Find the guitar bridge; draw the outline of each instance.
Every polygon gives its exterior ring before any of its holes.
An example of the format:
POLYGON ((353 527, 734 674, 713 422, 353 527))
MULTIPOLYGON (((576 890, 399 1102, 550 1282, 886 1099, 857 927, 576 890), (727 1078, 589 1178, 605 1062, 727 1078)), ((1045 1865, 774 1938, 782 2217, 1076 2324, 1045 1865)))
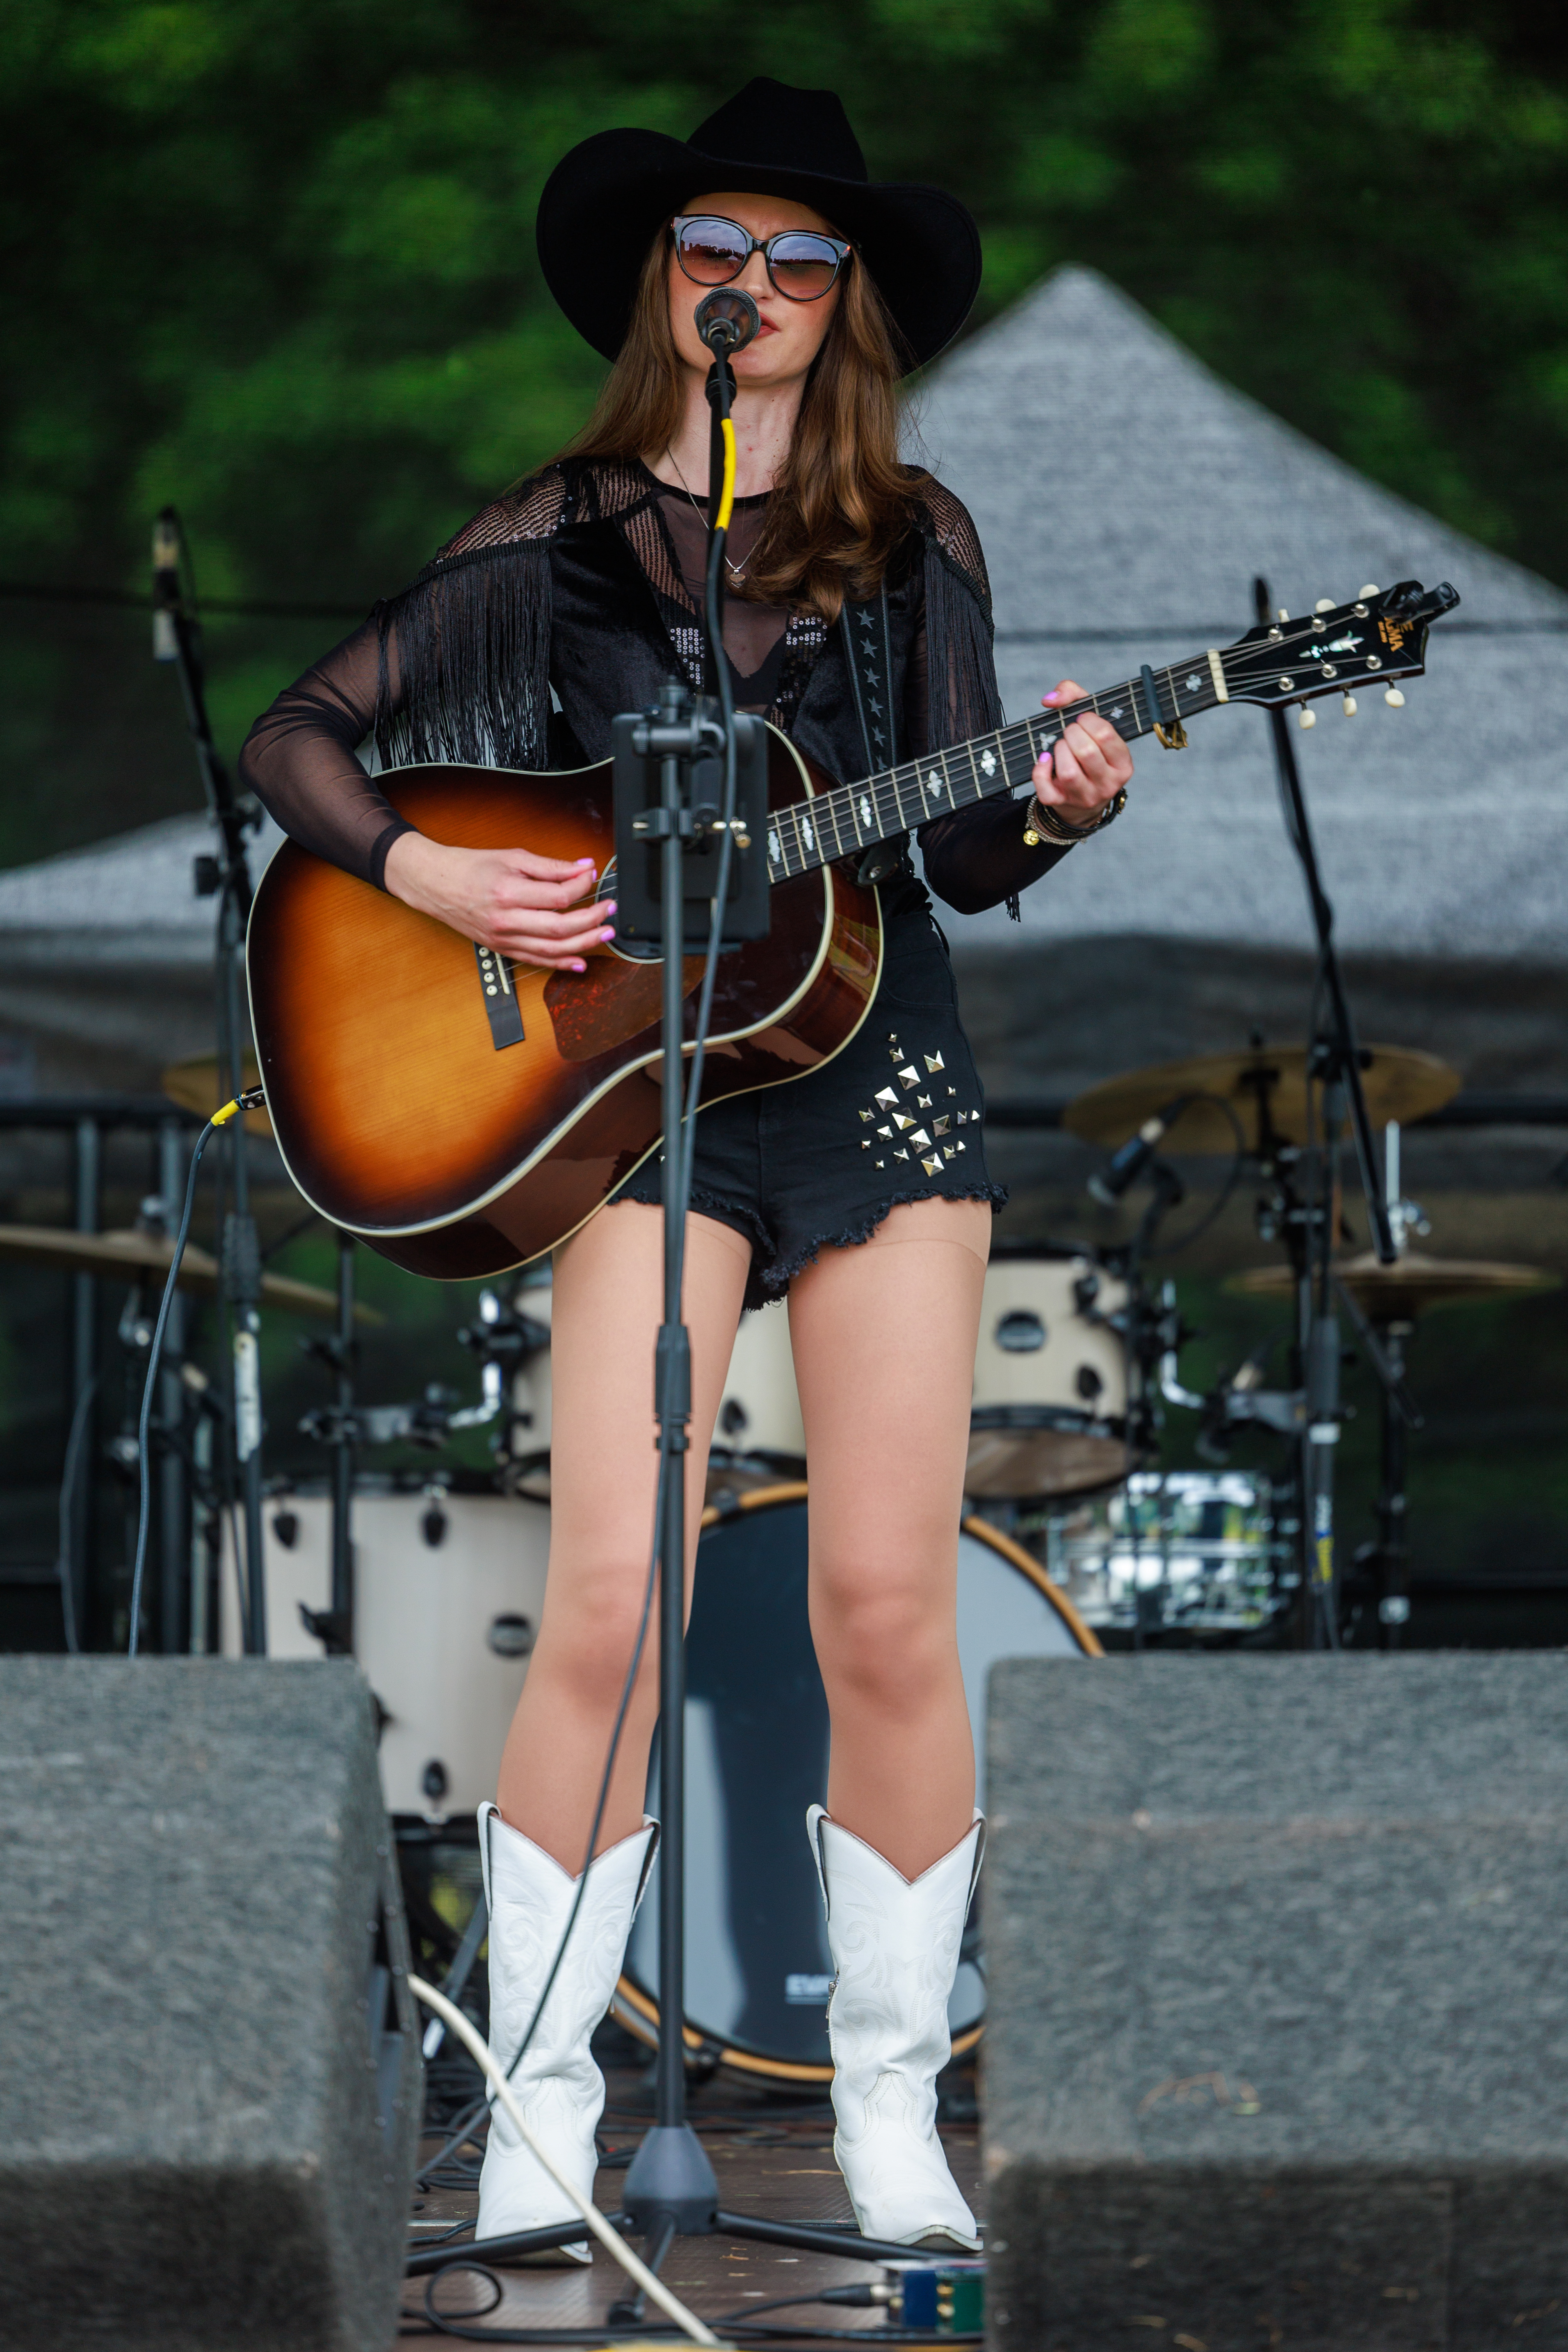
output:
POLYGON ((474 947, 494 1049, 499 1050, 524 1041, 524 1027, 509 963, 503 954, 475 943, 474 947))

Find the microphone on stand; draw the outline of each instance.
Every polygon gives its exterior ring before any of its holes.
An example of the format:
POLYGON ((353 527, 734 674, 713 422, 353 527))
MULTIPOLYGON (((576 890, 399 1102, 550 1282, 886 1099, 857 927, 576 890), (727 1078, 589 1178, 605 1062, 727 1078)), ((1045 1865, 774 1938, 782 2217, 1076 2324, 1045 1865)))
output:
POLYGON ((1126 1192, 1148 1166, 1165 1135, 1194 1097, 1190 1092, 1173 1098, 1152 1117, 1144 1122, 1133 1136, 1116 1150, 1104 1171, 1088 1179, 1088 1191, 1104 1205, 1111 1205, 1126 1192))
POLYGON ((717 359, 731 355, 743 348, 761 331, 761 315, 754 299, 744 291, 726 288, 713 289, 700 301, 693 313, 698 334, 717 359))

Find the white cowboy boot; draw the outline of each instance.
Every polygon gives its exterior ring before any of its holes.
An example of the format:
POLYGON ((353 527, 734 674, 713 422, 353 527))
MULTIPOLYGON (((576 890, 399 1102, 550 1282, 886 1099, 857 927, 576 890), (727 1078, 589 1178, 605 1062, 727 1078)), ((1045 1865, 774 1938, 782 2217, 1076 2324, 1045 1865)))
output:
MULTIPOLYGON (((572 1936, 531 2042, 510 2082, 528 2126, 565 2176, 591 2198, 596 2171, 595 2131, 605 2101, 605 2081, 590 2053, 590 2037, 608 2009, 658 1839, 658 1822, 645 1820, 644 1828, 594 1859, 572 1936)), ((503 2068, 509 2066, 527 2032, 581 1883, 486 1803, 479 1809, 479 1845, 488 1909, 491 2048, 503 2068)), ((481 2173, 476 2238, 482 2240, 572 2220, 575 2210, 525 2143, 497 2096, 481 2173)), ((586 2240, 561 2250, 565 2258, 586 2263, 592 2255, 586 2240)))
POLYGON ((870 1847, 813 1806, 806 1822, 821 1880, 836 1979, 827 2011, 837 2126, 834 2151, 863 2235, 912 2246, 933 2237, 977 2252, 981 2244, 973 2215, 952 2177, 937 2132, 935 2078, 952 2053, 946 2005, 957 1971, 962 1937, 984 1846, 984 1817, 977 1812, 969 1835, 911 1883, 870 1847))

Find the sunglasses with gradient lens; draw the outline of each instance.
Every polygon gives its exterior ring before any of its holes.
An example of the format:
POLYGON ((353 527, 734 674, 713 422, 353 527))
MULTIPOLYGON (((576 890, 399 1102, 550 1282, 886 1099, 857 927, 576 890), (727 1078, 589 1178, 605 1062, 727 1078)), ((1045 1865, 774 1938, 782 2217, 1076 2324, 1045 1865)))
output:
POLYGON ((795 230, 782 232, 764 241, 753 238, 742 225, 719 216, 678 216, 671 222, 680 268, 691 281, 710 288, 728 283, 742 275, 753 253, 762 252, 772 285, 793 301, 819 299, 831 289, 852 248, 847 241, 823 234, 795 230))

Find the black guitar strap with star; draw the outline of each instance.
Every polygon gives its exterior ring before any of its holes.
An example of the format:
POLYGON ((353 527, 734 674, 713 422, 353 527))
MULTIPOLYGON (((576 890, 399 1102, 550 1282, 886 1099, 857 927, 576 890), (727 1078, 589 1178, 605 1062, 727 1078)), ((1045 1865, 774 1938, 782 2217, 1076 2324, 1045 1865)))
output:
MULTIPOLYGON (((845 602, 840 613, 840 629, 857 714, 861 728, 868 776, 890 767, 899 756, 893 714, 891 644, 886 585, 875 599, 861 603, 845 602)), ((907 861, 909 834, 900 833, 868 848, 859 862, 856 877, 864 884, 884 880, 907 861)))

